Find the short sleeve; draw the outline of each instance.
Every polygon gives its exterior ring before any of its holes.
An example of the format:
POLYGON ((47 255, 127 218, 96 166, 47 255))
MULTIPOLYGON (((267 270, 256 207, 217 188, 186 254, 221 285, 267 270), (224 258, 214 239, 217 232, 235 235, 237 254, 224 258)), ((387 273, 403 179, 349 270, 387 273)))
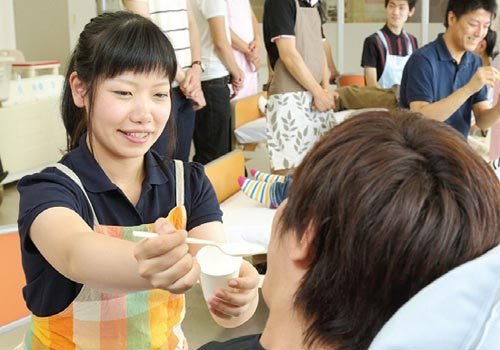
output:
POLYGON ((187 209, 188 213, 187 229, 188 231, 202 224, 217 221, 222 222, 222 213, 214 190, 208 178, 205 173, 203 165, 196 163, 185 163, 187 170, 184 178, 189 185, 189 205, 187 209))
POLYGON ((488 95, 487 86, 483 86, 483 88, 472 96, 472 103, 474 106, 474 104, 488 100, 488 95))
POLYGON ((33 314, 42 317, 52 315, 65 309, 74 299, 81 289, 82 285, 68 279, 53 268, 41 254, 31 240, 29 233, 32 224, 36 217, 45 210, 54 207, 65 207, 79 213, 90 226, 92 226, 92 217, 91 210, 83 193, 74 182, 54 168, 50 168, 41 173, 24 177, 18 182, 18 190, 20 194, 19 229, 23 266, 26 278, 26 285, 22 291, 28 308, 33 314))
POLYGON ((277 37, 284 35, 295 36, 295 27, 296 7, 294 1, 286 0, 274 0, 266 2, 266 9, 267 13, 266 18, 268 22, 267 26, 269 33, 270 40, 273 41, 277 37))
POLYGON ((365 38, 363 47, 361 65, 363 67, 371 67, 375 68, 377 67, 377 63, 379 59, 379 52, 377 49, 375 40, 372 36, 368 36, 370 37, 365 38))
POLYGON ((29 232, 31 225, 38 215, 49 208, 58 207, 62 207, 70 209, 76 212, 92 227, 93 223, 92 213, 88 202, 81 189, 69 178, 54 168, 50 168, 41 173, 24 177, 19 182, 17 187, 20 194, 19 219, 18 220, 19 232, 23 249, 29 252, 38 252, 36 248, 29 237, 29 232))
POLYGON ((200 6, 200 10, 204 17, 207 19, 220 16, 226 16, 227 14, 227 5, 225 0, 200 0, 199 2, 200 6))
POLYGON ((404 88, 404 91, 408 105, 412 102, 418 101, 422 101, 431 103, 434 102, 433 73, 432 66, 428 59, 422 55, 418 55, 413 54, 408 61, 405 67, 406 81, 404 88))

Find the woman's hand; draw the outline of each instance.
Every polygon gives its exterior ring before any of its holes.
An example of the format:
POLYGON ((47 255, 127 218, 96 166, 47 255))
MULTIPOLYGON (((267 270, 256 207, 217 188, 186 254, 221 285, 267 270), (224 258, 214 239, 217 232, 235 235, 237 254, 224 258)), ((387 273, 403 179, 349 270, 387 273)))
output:
POLYGON ((216 291, 215 296, 208 300, 208 305, 210 310, 216 317, 227 320, 235 318, 241 318, 241 321, 231 326, 236 326, 248 320, 254 313, 258 303, 258 288, 260 277, 256 269, 248 262, 243 260, 240 270, 240 274, 238 278, 228 281, 228 288, 221 288, 216 291))
POLYGON ((197 262, 188 251, 188 246, 186 243, 187 232, 183 230, 177 230, 165 219, 161 218, 156 221, 154 225, 154 232, 159 233, 158 237, 144 239, 137 244, 134 250, 134 255, 138 263, 138 271, 140 276, 149 281, 153 288, 164 289, 176 294, 186 292, 199 280, 200 268, 197 262))

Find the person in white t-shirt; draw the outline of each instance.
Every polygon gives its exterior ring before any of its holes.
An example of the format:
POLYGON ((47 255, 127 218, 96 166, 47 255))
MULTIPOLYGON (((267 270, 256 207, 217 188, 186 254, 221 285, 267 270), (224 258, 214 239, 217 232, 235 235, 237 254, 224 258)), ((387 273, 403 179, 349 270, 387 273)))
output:
POLYGON ((223 155, 231 150, 231 123, 230 98, 236 95, 243 86, 244 80, 244 74, 237 64, 232 51, 228 19, 227 5, 226 0, 189 0, 200 33, 201 47, 201 58, 204 70, 201 74, 201 85, 206 101, 206 107, 196 112, 195 130, 193 138, 195 149, 193 160, 205 164, 223 155), (232 96, 228 84, 231 83, 233 90, 232 96))
MULTIPOLYGON (((202 70, 200 40, 198 29, 187 0, 122 0, 125 7, 130 11, 151 19, 161 29, 171 42, 174 48, 178 65, 178 69, 172 91, 172 109, 175 119, 177 135, 177 142, 173 158, 188 161, 195 123, 195 111, 204 107, 206 103, 201 89, 200 76, 202 70)), ((169 139, 167 129, 165 129, 153 148, 163 155, 167 152, 169 139)))

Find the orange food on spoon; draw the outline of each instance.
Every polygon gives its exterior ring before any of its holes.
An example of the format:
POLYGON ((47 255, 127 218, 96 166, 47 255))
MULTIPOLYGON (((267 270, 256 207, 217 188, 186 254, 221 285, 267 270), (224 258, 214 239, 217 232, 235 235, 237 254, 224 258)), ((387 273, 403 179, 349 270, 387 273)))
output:
POLYGON ((187 224, 187 215, 186 210, 184 206, 177 206, 172 209, 169 213, 166 219, 169 222, 177 229, 185 229, 187 224))

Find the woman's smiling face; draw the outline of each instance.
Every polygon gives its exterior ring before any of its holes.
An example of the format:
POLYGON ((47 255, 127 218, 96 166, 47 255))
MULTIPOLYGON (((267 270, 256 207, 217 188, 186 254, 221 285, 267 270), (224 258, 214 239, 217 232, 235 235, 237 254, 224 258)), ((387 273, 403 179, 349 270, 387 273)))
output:
MULTIPOLYGON (((106 158, 116 159, 142 157, 151 147, 161 134, 169 118, 171 109, 170 84, 167 76, 155 72, 141 73, 126 72, 112 78, 101 81, 96 88, 94 101, 92 107, 91 123, 92 127, 91 139, 92 148, 95 154, 99 159, 106 158)), ((89 102, 87 99, 85 103, 88 111, 89 102)))

